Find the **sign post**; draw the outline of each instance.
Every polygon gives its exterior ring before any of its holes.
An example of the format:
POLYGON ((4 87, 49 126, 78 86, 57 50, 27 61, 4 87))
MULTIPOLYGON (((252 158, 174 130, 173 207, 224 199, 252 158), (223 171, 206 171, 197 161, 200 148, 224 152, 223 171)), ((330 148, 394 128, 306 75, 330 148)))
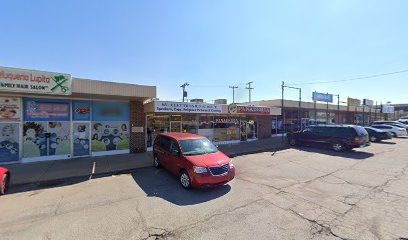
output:
MULTIPOLYGON (((314 93, 313 91, 313 95, 312 97, 314 102, 318 101, 322 102, 326 102, 326 124, 328 124, 329 120, 329 103, 332 103, 333 101, 333 94, 325 93, 320 93, 315 91, 314 93)), ((315 119, 316 117, 316 108, 315 106, 315 119)), ((315 104, 316 106, 316 103, 315 104)))

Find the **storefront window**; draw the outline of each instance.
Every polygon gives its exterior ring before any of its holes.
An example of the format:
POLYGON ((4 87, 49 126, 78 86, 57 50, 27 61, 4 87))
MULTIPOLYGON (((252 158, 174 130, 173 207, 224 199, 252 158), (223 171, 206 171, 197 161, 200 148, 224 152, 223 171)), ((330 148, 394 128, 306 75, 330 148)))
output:
POLYGON ((14 162, 19 160, 20 136, 20 131, 19 122, 21 119, 21 98, 9 97, 0 97, 0 162, 14 162))
POLYGON ((217 116, 213 119, 215 119, 214 124, 214 142, 221 142, 225 141, 238 140, 240 139, 239 135, 240 131, 239 124, 239 118, 237 117, 223 116, 217 116))
POLYGON ((212 116, 199 116, 199 125, 198 134, 207 138, 211 141, 214 141, 214 131, 213 127, 214 121, 214 117, 212 116))
POLYGON ((149 115, 151 116, 147 116, 147 147, 152 147, 154 140, 159 133, 163 133, 171 131, 170 130, 170 116, 167 115, 163 116, 159 115, 157 116, 149 115))
POLYGON ((198 125, 197 116, 193 115, 183 115, 182 120, 182 132, 196 134, 198 133, 198 125))

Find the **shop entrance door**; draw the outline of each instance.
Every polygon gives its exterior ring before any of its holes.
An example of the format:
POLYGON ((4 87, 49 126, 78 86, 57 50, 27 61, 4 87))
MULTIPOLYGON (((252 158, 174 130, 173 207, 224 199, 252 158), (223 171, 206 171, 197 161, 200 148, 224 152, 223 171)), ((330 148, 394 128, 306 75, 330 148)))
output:
POLYGON ((85 156, 89 156, 90 154, 90 123, 88 122, 76 122, 74 123, 73 124, 73 155, 74 157, 85 156))
POLYGON ((170 124, 170 132, 181 132, 181 121, 171 121, 170 124))
POLYGON ((240 123, 240 127, 241 141, 247 141, 247 128, 248 122, 246 121, 241 121, 240 123))

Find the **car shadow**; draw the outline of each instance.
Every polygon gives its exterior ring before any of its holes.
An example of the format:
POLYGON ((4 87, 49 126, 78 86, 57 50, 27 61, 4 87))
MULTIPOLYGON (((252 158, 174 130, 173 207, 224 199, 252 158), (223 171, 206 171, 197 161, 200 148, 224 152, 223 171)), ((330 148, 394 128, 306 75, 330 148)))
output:
POLYGON ((184 189, 180 184, 177 177, 173 176, 166 169, 159 169, 148 167, 150 168, 143 168, 135 170, 132 174, 132 176, 136 184, 145 192, 148 197, 158 197, 179 206, 183 206, 194 205, 213 200, 222 196, 230 192, 231 188, 228 184, 212 188, 196 189, 184 189))
POLYGON ((373 153, 358 151, 352 150, 340 152, 336 152, 330 149, 325 148, 321 147, 316 147, 303 146, 299 147, 296 147, 297 150, 314 153, 323 154, 331 156, 341 157, 353 159, 358 160, 363 160, 374 156, 374 154, 373 153))

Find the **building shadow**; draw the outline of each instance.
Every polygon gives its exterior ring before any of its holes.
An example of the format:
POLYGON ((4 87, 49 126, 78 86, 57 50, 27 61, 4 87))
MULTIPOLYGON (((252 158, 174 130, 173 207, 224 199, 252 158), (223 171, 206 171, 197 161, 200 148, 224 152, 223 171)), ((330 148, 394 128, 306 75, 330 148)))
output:
POLYGON ((301 147, 297 147, 298 150, 308 152, 322 154, 332 156, 340 157, 358 160, 363 160, 374 156, 374 154, 372 153, 360 151, 351 150, 340 152, 336 152, 333 150, 322 147, 315 147, 303 146, 301 147))
POLYGON ((180 184, 177 177, 172 175, 165 169, 148 168, 136 169, 132 174, 132 176, 136 184, 145 192, 148 197, 158 197, 179 206, 183 206, 194 205, 210 201, 226 194, 232 189, 228 184, 212 188, 196 189, 184 189, 180 184))

